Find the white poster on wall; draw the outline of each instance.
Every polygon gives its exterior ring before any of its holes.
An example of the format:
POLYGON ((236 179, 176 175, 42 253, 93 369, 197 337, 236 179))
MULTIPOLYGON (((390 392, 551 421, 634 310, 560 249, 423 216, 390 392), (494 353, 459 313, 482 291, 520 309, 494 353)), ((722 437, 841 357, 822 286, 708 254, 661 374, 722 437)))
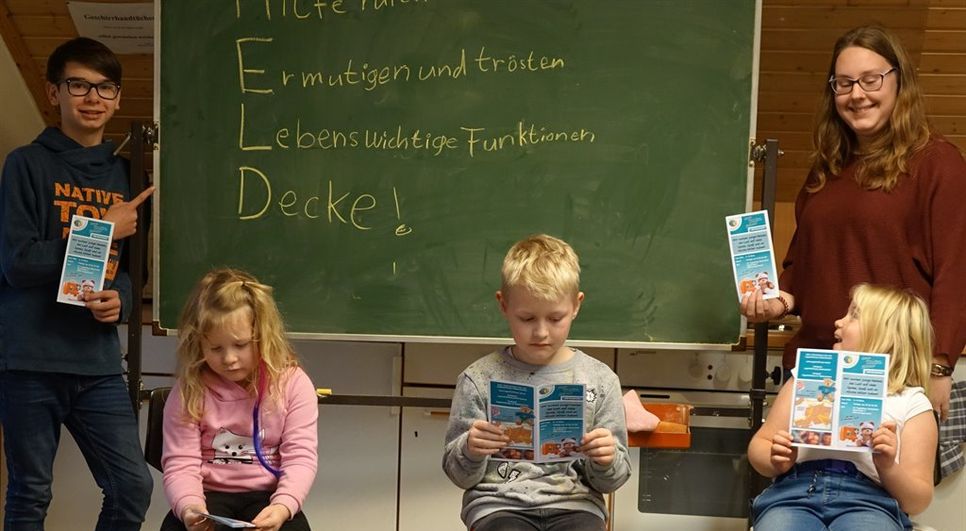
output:
POLYGON ((117 3, 67 2, 68 8, 79 35, 100 41, 117 54, 153 54, 154 22, 154 7, 152 3, 117 3))

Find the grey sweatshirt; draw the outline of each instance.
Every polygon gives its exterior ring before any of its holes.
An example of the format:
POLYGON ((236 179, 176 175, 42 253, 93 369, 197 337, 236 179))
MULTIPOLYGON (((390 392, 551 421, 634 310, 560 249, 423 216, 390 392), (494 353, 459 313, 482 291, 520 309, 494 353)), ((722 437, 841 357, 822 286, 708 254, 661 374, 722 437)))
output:
POLYGON ((563 509, 591 512, 606 520, 606 509, 602 494, 617 490, 631 475, 622 395, 618 378, 608 366, 576 349, 573 357, 565 363, 545 366, 533 366, 514 359, 506 348, 473 362, 458 378, 445 441, 443 468, 448 477, 458 486, 465 489, 461 518, 468 527, 482 517, 500 510, 563 509), (474 420, 486 420, 490 379, 525 383, 531 385, 569 383, 585 384, 584 420, 588 432, 600 426, 609 429, 617 441, 616 456, 609 466, 599 466, 586 458, 565 462, 539 464, 524 462, 492 461, 488 457, 477 461, 466 454, 468 432, 474 420))

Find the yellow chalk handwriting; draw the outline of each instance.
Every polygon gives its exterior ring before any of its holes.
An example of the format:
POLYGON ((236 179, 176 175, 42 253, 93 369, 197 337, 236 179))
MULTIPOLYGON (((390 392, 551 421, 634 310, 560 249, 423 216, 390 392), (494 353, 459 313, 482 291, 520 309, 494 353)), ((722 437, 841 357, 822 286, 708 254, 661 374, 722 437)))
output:
POLYGON ((236 47, 238 60, 239 78, 240 88, 242 93, 248 92, 262 94, 272 94, 275 92, 271 89, 262 89, 248 88, 245 81, 247 74, 264 74, 266 70, 260 69, 247 69, 244 65, 243 50, 242 45, 248 43, 270 43, 274 40, 272 38, 254 37, 240 38, 236 40, 236 47))

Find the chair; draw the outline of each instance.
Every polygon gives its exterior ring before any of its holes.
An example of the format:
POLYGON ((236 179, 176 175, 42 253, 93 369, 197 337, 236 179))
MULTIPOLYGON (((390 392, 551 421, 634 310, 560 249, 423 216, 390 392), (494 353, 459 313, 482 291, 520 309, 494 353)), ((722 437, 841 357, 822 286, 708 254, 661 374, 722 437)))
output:
POLYGON ((148 411, 147 426, 144 449, 144 453, 146 462, 162 473, 163 426, 164 406, 171 389, 170 387, 160 387, 152 390, 150 394, 148 405, 148 411))

